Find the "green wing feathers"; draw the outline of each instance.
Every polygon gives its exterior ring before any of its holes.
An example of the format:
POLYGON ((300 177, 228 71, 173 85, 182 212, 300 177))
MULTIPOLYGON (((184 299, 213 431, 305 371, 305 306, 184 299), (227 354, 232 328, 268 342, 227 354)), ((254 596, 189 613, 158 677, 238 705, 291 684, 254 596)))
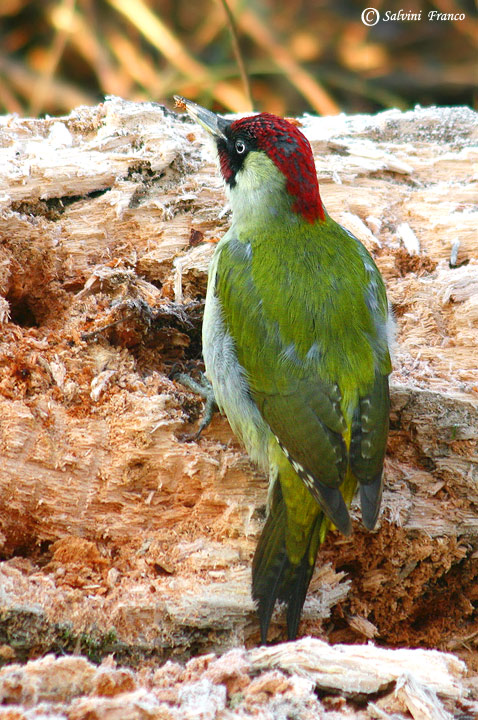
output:
POLYGON ((350 534, 351 530, 350 518, 340 490, 347 468, 347 448, 343 436, 348 429, 338 403, 340 396, 331 397, 320 388, 320 383, 316 380, 309 384, 305 381, 298 383, 293 393, 287 395, 283 394, 265 395, 255 392, 253 396, 263 417, 266 421, 295 470, 322 508, 344 534, 350 534))
POLYGON ((382 480, 383 466, 389 426, 389 389, 388 376, 377 373, 373 387, 370 393, 359 398, 354 414, 352 424, 352 430, 349 455, 351 471, 357 479, 360 487, 360 498, 363 523, 369 529, 373 529, 376 523, 380 507, 382 492, 382 480))
MULTIPOLYGON (((391 369, 386 332, 387 302, 382 277, 364 246, 329 219, 320 229, 320 238, 309 234, 316 231, 309 225, 298 231, 297 252, 286 252, 278 230, 272 240, 248 242, 247 238, 229 238, 220 251, 215 291, 222 305, 224 322, 233 339, 250 395, 271 432, 273 450, 270 461, 277 474, 274 497, 253 563, 253 595, 257 602, 264 642, 276 599, 287 603, 288 636, 294 638, 320 543, 332 523, 346 535, 352 530, 348 507, 358 484, 364 524, 371 529, 377 521, 382 491, 382 470, 388 431, 389 398, 388 375, 391 369)), ((225 408, 229 417, 235 410, 225 408)))

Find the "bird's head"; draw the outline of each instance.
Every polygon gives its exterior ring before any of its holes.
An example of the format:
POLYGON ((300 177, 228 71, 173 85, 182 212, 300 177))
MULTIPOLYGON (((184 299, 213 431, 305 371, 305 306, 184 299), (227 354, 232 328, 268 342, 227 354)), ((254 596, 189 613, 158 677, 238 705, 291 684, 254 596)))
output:
POLYGON ((258 207, 261 213, 276 215, 285 209, 310 223, 326 218, 320 197, 312 149, 307 139, 296 126, 284 119, 269 113, 262 113, 231 121, 183 98, 175 98, 178 104, 185 107, 189 115, 213 136, 216 143, 221 171, 228 190, 234 214, 250 214, 258 207))

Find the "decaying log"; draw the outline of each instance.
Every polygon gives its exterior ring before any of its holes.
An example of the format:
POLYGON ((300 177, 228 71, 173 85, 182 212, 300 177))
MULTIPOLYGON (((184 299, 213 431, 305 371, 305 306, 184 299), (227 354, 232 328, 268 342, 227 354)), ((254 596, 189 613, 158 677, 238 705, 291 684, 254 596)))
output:
MULTIPOLYGON (((120 660, 220 651, 259 639, 250 593, 250 562, 264 516, 266 481, 250 464, 222 418, 216 417, 199 442, 185 442, 182 436, 196 427, 201 401, 169 378, 173 369, 200 370, 200 326, 208 261, 230 218, 211 150, 202 131, 185 119, 153 104, 135 104, 112 98, 96 108, 81 107, 63 119, 27 120, 11 116, 0 119, 0 319, 3 327, 0 345, 0 553, 0 642, 5 660, 24 659, 52 650, 83 650, 96 660, 113 651, 120 660)), ((392 382, 392 422, 383 513, 377 532, 364 532, 357 512, 351 539, 332 533, 320 553, 300 631, 347 643, 373 639, 391 645, 422 645, 462 652, 473 667, 477 633, 478 469, 478 246, 476 223, 478 120, 471 109, 429 109, 384 112, 374 117, 302 118, 302 125, 313 146, 322 196, 329 213, 364 241, 384 275, 398 326, 392 382)), ((284 636, 280 611, 272 623, 278 639, 284 636)))
POLYGON ((148 718, 160 720, 231 720, 235 718, 273 720, 290 717, 300 720, 351 718, 362 720, 373 718, 399 720, 410 716, 416 720, 450 720, 454 717, 476 717, 478 703, 470 698, 465 664, 452 655, 431 650, 383 649, 370 645, 338 645, 332 647, 320 640, 305 638, 300 641, 252 650, 234 649, 219 657, 210 654, 190 660, 185 666, 169 661, 158 669, 143 668, 138 671, 117 667, 110 658, 97 667, 80 657, 55 658, 50 655, 22 666, 13 665, 0 670, 0 696, 4 705, 0 710, 0 718, 25 720, 33 707, 51 720, 105 718, 112 720, 148 718))

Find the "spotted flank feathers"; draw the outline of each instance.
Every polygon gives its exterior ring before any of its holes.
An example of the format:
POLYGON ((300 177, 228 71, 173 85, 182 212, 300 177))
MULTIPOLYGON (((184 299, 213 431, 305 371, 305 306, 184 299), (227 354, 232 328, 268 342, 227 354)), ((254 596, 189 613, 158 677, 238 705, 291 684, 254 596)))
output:
POLYGON ((287 449, 277 436, 275 436, 279 445, 297 474, 328 517, 333 523, 337 529, 345 535, 350 535, 352 531, 352 527, 349 513, 339 488, 326 486, 318 480, 299 463, 292 457, 287 449))

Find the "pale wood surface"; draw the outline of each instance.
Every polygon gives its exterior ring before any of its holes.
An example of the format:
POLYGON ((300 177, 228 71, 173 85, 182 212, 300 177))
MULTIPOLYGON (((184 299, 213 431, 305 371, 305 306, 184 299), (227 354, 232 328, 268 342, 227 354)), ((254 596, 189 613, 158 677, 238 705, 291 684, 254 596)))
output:
POLYGON ((478 703, 471 699, 465 664, 452 655, 431 650, 385 649, 372 646, 328 645, 320 640, 305 638, 296 642, 256 650, 234 649, 218 657, 212 654, 194 658, 184 666, 170 661, 158 669, 143 668, 136 670, 117 667, 110 657, 97 667, 80 657, 55 658, 51 655, 23 666, 13 665, 0 669, 0 720, 26 720, 35 707, 41 709, 42 717, 57 720, 67 717, 76 720, 142 718, 157 720, 225 720, 257 718, 264 720, 293 717, 299 720, 354 718, 358 720, 381 719, 450 720, 454 717, 476 717, 478 703))

